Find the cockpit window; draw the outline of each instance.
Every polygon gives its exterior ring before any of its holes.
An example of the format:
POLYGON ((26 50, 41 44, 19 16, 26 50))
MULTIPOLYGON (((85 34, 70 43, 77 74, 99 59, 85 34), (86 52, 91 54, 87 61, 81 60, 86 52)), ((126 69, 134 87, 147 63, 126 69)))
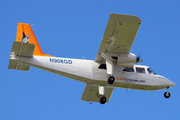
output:
POLYGON ((152 69, 148 68, 147 70, 149 74, 155 74, 156 76, 156 74, 152 69))
POLYGON ((132 68, 127 68, 126 66, 123 70, 123 71, 128 72, 134 72, 134 69, 132 68))
POLYGON ((136 72, 139 73, 145 73, 145 69, 144 68, 140 68, 136 67, 136 72))

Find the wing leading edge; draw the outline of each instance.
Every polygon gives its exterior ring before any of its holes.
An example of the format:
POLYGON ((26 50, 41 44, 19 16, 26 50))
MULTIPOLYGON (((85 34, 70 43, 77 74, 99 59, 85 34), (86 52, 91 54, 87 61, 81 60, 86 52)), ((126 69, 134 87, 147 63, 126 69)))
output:
POLYGON ((105 59, 100 55, 104 52, 120 54, 127 54, 129 53, 133 43, 138 30, 141 23, 141 19, 137 17, 132 15, 128 15, 116 14, 111 13, 109 19, 108 24, 107 24, 105 32, 103 36, 99 50, 95 60, 97 62, 101 62, 105 59))

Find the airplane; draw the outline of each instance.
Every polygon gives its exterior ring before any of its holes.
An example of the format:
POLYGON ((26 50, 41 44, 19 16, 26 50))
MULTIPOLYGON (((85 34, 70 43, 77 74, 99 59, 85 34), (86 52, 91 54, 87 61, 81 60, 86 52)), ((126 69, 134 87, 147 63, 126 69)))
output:
POLYGON ((111 13, 109 19, 106 29, 104 34, 95 60, 78 59, 57 57, 53 56, 43 53, 41 48, 30 25, 25 23, 17 23, 17 30, 16 41, 13 42, 13 45, 11 50, 8 69, 12 69, 25 71, 29 71, 31 66, 44 70, 66 77, 82 82, 86 84, 84 91, 81 98, 81 101, 96 102, 100 102, 102 105, 109 101, 111 96, 114 88, 121 88, 138 90, 151 91, 163 89, 168 89, 164 94, 165 99, 170 97, 169 87, 175 86, 175 83, 164 77, 159 75, 152 71, 150 67, 136 64, 142 62, 141 58, 130 52, 133 43, 138 30, 141 23, 141 19, 136 16, 131 15, 117 14, 111 13))

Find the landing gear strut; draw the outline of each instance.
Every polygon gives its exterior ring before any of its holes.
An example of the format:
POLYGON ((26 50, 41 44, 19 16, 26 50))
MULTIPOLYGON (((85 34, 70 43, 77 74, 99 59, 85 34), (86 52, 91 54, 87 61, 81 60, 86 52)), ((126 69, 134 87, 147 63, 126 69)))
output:
POLYGON ((169 88, 168 86, 167 90, 168 91, 164 93, 164 97, 167 98, 169 98, 170 97, 169 88))
POLYGON ((114 75, 113 77, 114 66, 113 61, 108 59, 106 59, 107 73, 108 77, 107 81, 109 84, 113 84, 115 80, 114 75))

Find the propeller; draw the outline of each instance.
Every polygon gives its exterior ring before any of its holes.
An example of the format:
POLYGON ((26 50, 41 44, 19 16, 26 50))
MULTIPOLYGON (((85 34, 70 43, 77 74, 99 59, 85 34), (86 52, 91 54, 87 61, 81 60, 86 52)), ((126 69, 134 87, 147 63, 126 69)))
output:
POLYGON ((137 63, 144 61, 140 59, 140 54, 136 59, 136 63, 137 63))

